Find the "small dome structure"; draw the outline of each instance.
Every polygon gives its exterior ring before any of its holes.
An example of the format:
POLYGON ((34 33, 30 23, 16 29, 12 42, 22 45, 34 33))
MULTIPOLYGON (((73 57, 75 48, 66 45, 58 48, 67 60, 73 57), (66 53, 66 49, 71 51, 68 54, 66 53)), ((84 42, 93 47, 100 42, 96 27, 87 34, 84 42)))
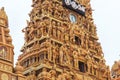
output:
POLYGON ((23 68, 19 63, 18 61, 16 64, 15 71, 15 73, 20 74, 22 74, 23 70, 23 68))

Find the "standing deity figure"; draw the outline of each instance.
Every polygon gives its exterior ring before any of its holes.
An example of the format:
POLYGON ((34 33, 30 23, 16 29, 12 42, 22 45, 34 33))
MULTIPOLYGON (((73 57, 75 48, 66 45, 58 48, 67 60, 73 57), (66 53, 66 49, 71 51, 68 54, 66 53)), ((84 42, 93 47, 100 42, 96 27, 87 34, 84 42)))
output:
POLYGON ((78 51, 74 50, 73 53, 74 63, 74 67, 77 68, 78 68, 78 58, 79 54, 78 51))
MULTIPOLYGON (((70 34, 70 41, 73 42, 74 40, 74 27, 70 27, 69 36, 70 34)), ((71 24, 71 26, 72 26, 72 25, 71 24)))
POLYGON ((52 48, 53 50, 52 51, 53 61, 55 64, 58 56, 58 53, 57 46, 53 46, 52 48))
POLYGON ((65 65, 70 65, 70 56, 68 52, 68 48, 67 45, 64 45, 64 47, 63 52, 64 50, 63 56, 63 60, 65 65))
POLYGON ((61 40, 61 27, 59 21, 57 24, 57 39, 60 40, 61 40))
POLYGON ((63 49, 64 51, 64 46, 61 46, 59 51, 60 55, 59 57, 60 61, 60 64, 63 64, 63 56, 64 52, 63 49))
POLYGON ((61 27, 61 40, 63 43, 64 39, 64 33, 65 31, 64 27, 61 27))
POLYGON ((59 53, 60 53, 59 57, 60 61, 60 64, 67 64, 65 65, 70 64, 70 56, 67 50, 67 47, 64 45, 63 44, 60 48, 59 53))
POLYGON ((48 33, 49 25, 50 23, 48 18, 44 18, 46 19, 43 19, 43 21, 41 25, 43 30, 43 34, 45 37, 48 33))
POLYGON ((36 23, 37 29, 36 27, 37 31, 37 38, 40 38, 42 35, 42 28, 41 23, 42 22, 38 21, 36 23))
POLYGON ((52 34, 55 39, 56 37, 56 22, 54 21, 52 21, 52 34))

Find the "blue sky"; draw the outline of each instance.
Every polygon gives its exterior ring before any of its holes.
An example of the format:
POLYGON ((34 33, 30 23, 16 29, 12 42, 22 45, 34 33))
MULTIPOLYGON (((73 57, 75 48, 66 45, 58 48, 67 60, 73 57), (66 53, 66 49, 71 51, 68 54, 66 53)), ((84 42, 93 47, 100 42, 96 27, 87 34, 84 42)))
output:
MULTIPOLYGON (((119 60, 120 58, 120 36, 119 38, 120 30, 120 4, 119 6, 120 0, 91 0, 92 8, 94 10, 93 13, 94 22, 97 28, 98 38, 99 36, 99 41, 101 44, 104 54, 106 62, 106 64, 111 66, 114 62, 115 60, 119 60)), ((21 54, 20 50, 24 42, 24 35, 21 30, 28 25, 26 25, 26 20, 29 19, 28 13, 29 14, 31 10, 31 4, 32 0, 0 0, 0 7, 4 6, 9 18, 9 23, 10 33, 13 39, 13 43, 15 47, 14 51, 15 53, 15 63, 19 54, 20 55, 21 54)))

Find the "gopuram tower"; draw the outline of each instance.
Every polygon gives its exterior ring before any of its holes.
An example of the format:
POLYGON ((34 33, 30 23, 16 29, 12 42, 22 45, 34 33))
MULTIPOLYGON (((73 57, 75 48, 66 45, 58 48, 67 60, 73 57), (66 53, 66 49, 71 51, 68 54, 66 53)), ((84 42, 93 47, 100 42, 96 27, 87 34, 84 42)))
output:
POLYGON ((21 67, 18 63, 14 69, 14 50, 13 52, 14 47, 12 43, 12 39, 9 33, 10 32, 8 22, 8 15, 7 17, 5 10, 4 12, 4 8, 3 6, 0 10, 0 80, 25 80, 25 76, 22 75, 23 70, 22 65, 21 67))
POLYGON ((90 0, 33 0, 32 6, 33 8, 29 15, 30 17, 30 21, 27 21, 27 27, 25 27, 22 31, 24 32, 25 36, 25 42, 21 50, 22 54, 18 57, 18 62, 24 69, 23 73, 25 77, 26 75, 26 80, 110 80, 110 73, 109 68, 105 63, 104 57, 100 43, 99 44, 98 39, 96 31, 96 27, 94 24, 92 16, 92 11, 90 3, 90 0))

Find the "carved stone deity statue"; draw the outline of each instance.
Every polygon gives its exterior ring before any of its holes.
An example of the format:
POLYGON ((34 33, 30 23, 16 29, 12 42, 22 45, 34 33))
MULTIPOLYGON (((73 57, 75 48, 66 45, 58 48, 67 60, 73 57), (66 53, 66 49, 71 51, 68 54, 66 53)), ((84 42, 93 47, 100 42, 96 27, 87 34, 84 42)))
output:
POLYGON ((67 45, 64 45, 64 47, 63 52, 64 50, 63 56, 63 60, 65 65, 70 65, 70 56, 68 52, 68 48, 67 45))
POLYGON ((109 76, 110 76, 109 66, 107 66, 105 71, 103 75, 103 77, 107 77, 106 78, 109 76))
POLYGON ((55 6, 58 6, 58 7, 55 7, 55 11, 54 14, 55 12, 54 17, 57 18, 61 19, 60 13, 61 14, 59 11, 59 7, 60 4, 56 3, 55 6))
POLYGON ((33 71, 32 73, 31 71, 30 80, 36 80, 35 71, 33 71))
POLYGON ((43 5, 42 8, 42 13, 46 15, 48 15, 48 14, 51 10, 51 1, 45 0, 44 1, 42 4, 43 5), (49 6, 49 7, 48 8, 48 6, 49 6))
POLYGON ((59 53, 58 55, 59 51, 58 53, 58 47, 59 46, 55 45, 52 47, 52 51, 53 61, 55 64, 58 59, 59 53))
POLYGON ((56 22, 54 21, 52 21, 52 34, 55 39, 56 37, 56 22))
POLYGON ((60 40, 61 40, 61 25, 58 21, 57 26, 57 39, 60 40))
POLYGON ((67 72, 64 68, 62 72, 58 77, 57 80, 72 80, 72 78, 69 73, 70 72, 67 72))
POLYGON ((37 38, 43 37, 42 36, 42 28, 41 23, 42 22, 38 21, 36 23, 37 29, 36 27, 37 31, 37 38))
POLYGON ((43 68, 42 71, 38 76, 38 80, 50 80, 50 74, 48 73, 46 68, 43 68))
POLYGON ((59 57, 60 61, 60 64, 63 64, 63 58, 64 50, 63 52, 64 46, 61 46, 59 51, 60 55, 59 57))
POLYGON ((51 77, 50 76, 51 80, 56 80, 56 72, 53 68, 49 73, 50 73, 51 77))
POLYGON ((78 51, 74 50, 73 53, 74 63, 74 67, 77 68, 78 68, 78 58, 79 54, 78 51))

